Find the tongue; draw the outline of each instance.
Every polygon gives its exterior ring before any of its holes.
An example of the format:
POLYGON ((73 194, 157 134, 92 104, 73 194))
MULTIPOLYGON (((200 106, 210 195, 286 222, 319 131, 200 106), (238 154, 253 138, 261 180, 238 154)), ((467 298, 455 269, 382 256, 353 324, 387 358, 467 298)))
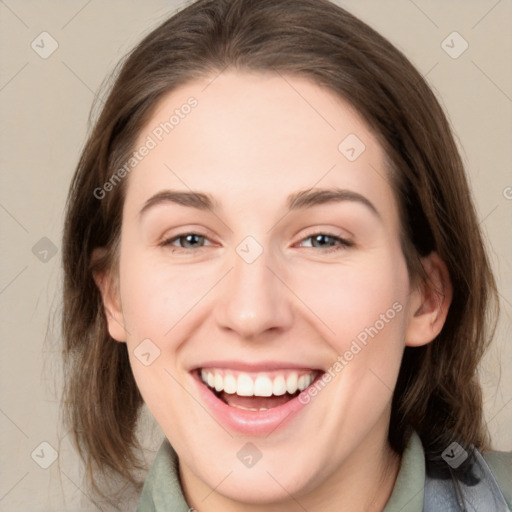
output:
POLYGON ((264 408, 268 409, 280 406, 292 399, 297 394, 291 395, 288 392, 281 396, 260 397, 258 396, 239 396, 236 394, 229 394, 223 391, 218 394, 219 398, 232 407, 239 407, 248 409, 253 408, 259 410, 260 408, 264 408))

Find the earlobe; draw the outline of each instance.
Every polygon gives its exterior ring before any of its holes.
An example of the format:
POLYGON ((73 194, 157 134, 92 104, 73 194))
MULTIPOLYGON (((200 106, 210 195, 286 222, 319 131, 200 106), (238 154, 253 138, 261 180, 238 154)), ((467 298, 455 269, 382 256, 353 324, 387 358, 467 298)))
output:
POLYGON ((449 273, 446 265, 437 253, 433 252, 421 260, 427 277, 426 282, 419 284, 412 292, 409 310, 409 316, 406 334, 406 346, 421 346, 431 342, 441 331, 445 323, 452 298, 453 291, 449 273))
MULTIPOLYGON (((126 342, 126 329, 124 326, 124 320, 119 293, 119 286, 117 280, 110 269, 103 271, 97 271, 93 272, 93 278, 101 294, 108 330, 111 337, 117 341, 122 342, 126 342)), ((93 251, 93 262, 105 256, 104 248, 98 248, 93 251)))

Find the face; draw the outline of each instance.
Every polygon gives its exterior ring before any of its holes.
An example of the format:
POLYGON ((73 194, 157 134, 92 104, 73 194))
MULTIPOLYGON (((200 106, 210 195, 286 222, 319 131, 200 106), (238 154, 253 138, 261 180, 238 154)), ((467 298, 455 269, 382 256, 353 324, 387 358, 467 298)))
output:
POLYGON ((110 334, 120 342, 126 342, 135 379, 147 405, 179 456, 184 487, 211 490, 229 499, 263 504, 308 495, 372 464, 386 445, 391 400, 405 344, 415 337, 413 315, 418 308, 400 246, 398 208, 385 170, 385 156, 374 135, 348 103, 304 78, 228 72, 186 85, 166 96, 139 136, 137 146, 150 148, 128 175, 120 248, 118 296, 108 303, 110 334))

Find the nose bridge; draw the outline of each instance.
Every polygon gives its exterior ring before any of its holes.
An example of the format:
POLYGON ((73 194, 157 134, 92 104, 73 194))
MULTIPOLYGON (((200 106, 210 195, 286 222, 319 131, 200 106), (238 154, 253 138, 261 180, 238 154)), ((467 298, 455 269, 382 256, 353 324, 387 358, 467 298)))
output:
POLYGON ((222 328, 229 328, 237 332, 244 337, 255 337, 272 328, 283 328, 290 324, 292 317, 291 306, 286 288, 274 274, 276 265, 276 258, 267 247, 263 247, 254 237, 248 236, 236 247, 232 262, 232 269, 226 278, 221 297, 218 304, 217 320, 222 328))

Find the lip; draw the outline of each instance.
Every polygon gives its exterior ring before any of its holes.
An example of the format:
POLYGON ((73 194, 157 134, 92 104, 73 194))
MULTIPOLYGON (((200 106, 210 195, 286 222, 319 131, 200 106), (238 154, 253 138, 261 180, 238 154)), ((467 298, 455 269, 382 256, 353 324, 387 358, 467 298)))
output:
MULTIPOLYGON (((282 428, 286 424, 308 405, 300 402, 299 399, 300 394, 290 400, 284 404, 264 411, 251 411, 231 407, 218 398, 202 380, 198 370, 190 372, 197 384, 200 396, 219 423, 228 429, 233 430, 246 435, 257 436, 267 436, 276 430, 282 428)), ((258 365, 242 365, 238 362, 237 369, 245 366, 245 372, 249 366, 253 368, 258 365)), ((321 376, 320 372, 315 380, 310 384, 310 388, 321 376)), ((235 369, 235 365, 230 363, 229 368, 235 369)), ((217 362, 211 366, 219 367, 219 363, 217 362)), ((264 369, 269 369, 268 363, 264 369)), ((308 387, 302 392, 307 392, 308 387)), ((281 362, 279 368, 283 367, 281 362)))
POLYGON ((283 362, 271 361, 256 363, 249 363, 232 360, 231 361, 224 360, 220 361, 208 361, 194 367, 191 371, 211 368, 226 369, 230 369, 238 371, 253 373, 277 370, 285 370, 289 369, 309 371, 313 370, 324 371, 323 369, 316 367, 308 367, 300 364, 289 362, 283 362))

